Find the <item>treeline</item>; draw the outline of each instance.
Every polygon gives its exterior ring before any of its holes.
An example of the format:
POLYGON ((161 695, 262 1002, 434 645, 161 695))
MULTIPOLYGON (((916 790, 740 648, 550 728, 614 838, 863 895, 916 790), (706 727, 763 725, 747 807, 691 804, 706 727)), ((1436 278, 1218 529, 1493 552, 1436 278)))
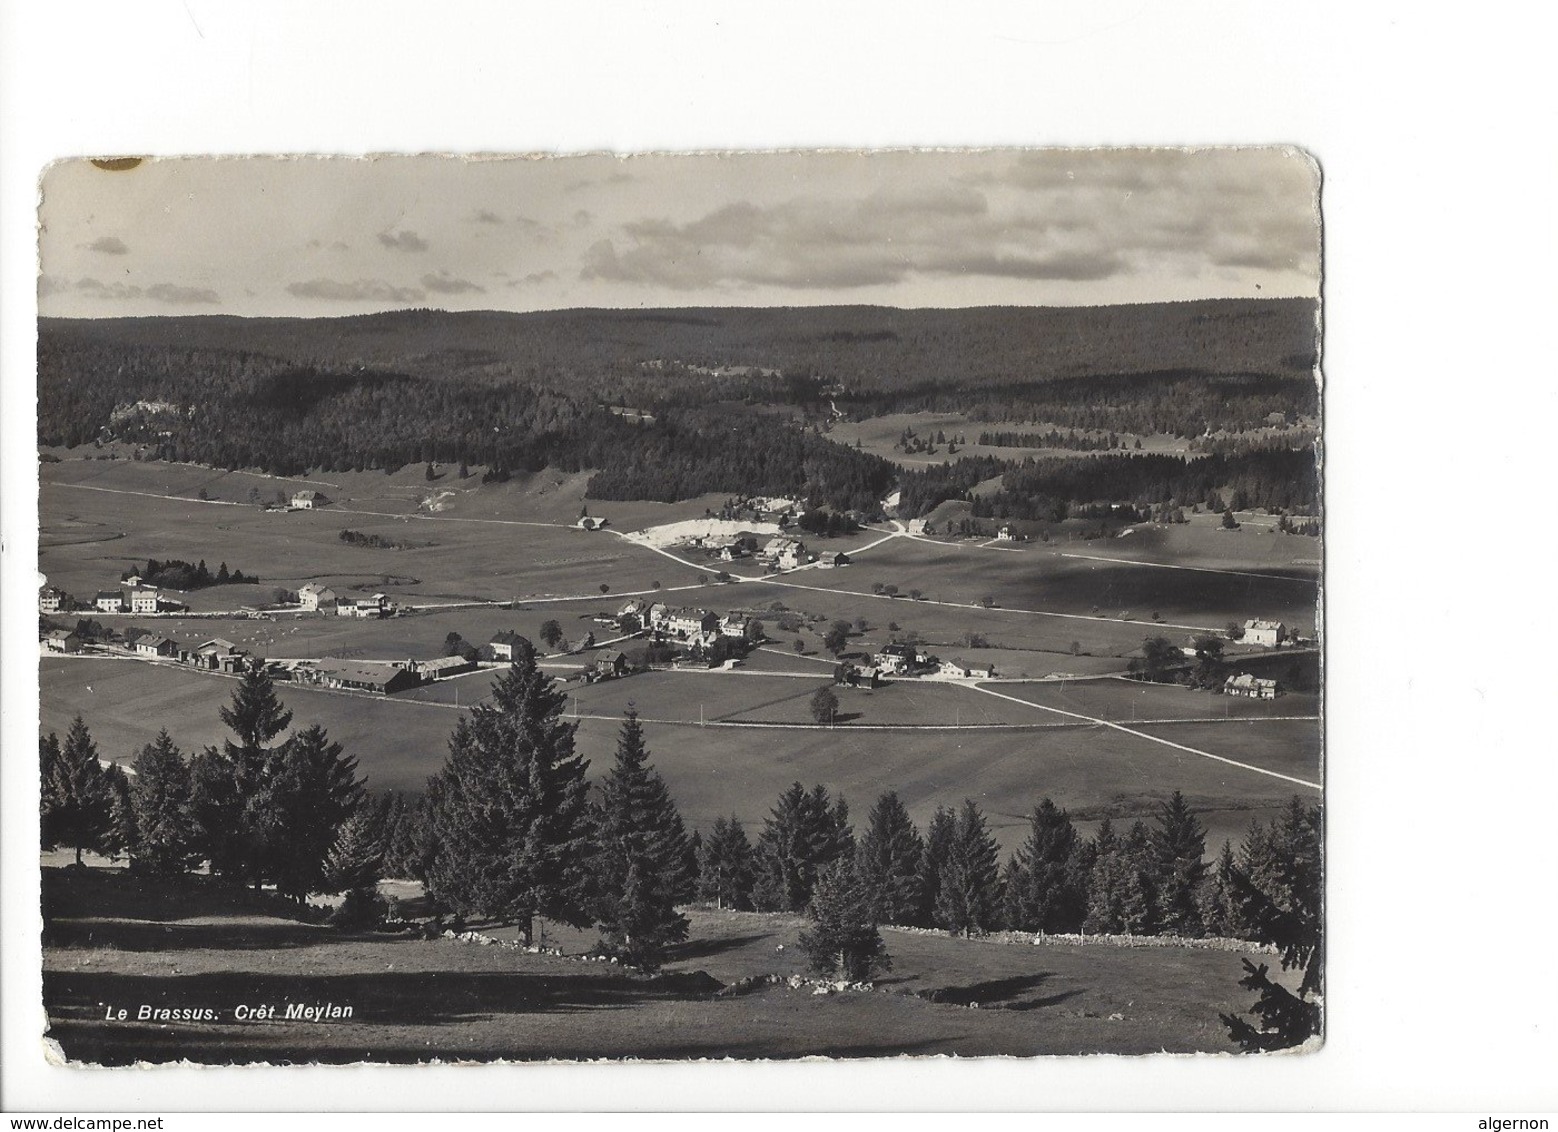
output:
POLYGON ((463 381, 432 381, 378 371, 333 372, 236 352, 227 354, 167 346, 104 344, 44 334, 39 343, 39 443, 75 445, 101 438, 144 444, 155 458, 235 469, 252 467, 275 475, 374 470, 395 471, 412 463, 486 464, 490 480, 550 467, 567 472, 596 468, 586 493, 592 498, 673 501, 711 492, 793 496, 841 510, 875 510, 891 484, 894 468, 879 458, 835 444, 791 421, 770 415, 721 413, 704 406, 659 415, 652 423, 629 420, 579 396, 513 383, 499 386, 463 381), (115 416, 115 407, 128 402, 188 408, 115 416))
POLYGON ((261 579, 255 574, 245 574, 240 570, 229 571, 226 562, 220 563, 217 571, 212 574, 203 559, 194 564, 178 559, 160 560, 148 559, 145 569, 131 568, 121 575, 122 582, 138 574, 144 584, 181 591, 188 591, 217 585, 255 583, 261 579))
MULTIPOLYGON (((981 445, 997 447, 1047 448, 1081 451, 1107 451, 1127 447, 1124 438, 1115 433, 1099 436, 1080 435, 1073 429, 1064 433, 1052 428, 1044 432, 985 431, 979 434, 978 441, 981 445)), ((1134 446, 1137 450, 1142 446, 1137 439, 1134 446)))
POLYGON ((387 371, 434 379, 456 378, 486 384, 514 383, 613 403, 630 380, 631 404, 690 403, 690 397, 739 399, 748 389, 772 403, 789 399, 789 384, 820 376, 856 395, 933 387, 955 396, 960 389, 1069 378, 1176 371, 1309 377, 1316 351, 1315 301, 1302 299, 1224 300, 1087 307, 1019 307, 913 310, 863 306, 641 310, 580 310, 522 313, 410 310, 341 318, 283 319, 208 317, 39 321, 40 339, 134 346, 179 346, 197 352, 231 352, 293 360, 299 367, 342 372, 387 371))
POLYGON ((1129 504, 1135 506, 1206 504, 1216 510, 1230 508, 1311 511, 1318 506, 1319 476, 1313 450, 1262 449, 1229 456, 1215 455, 1197 459, 1161 454, 1141 454, 1026 460, 1016 463, 991 457, 965 457, 950 464, 904 473, 900 480, 900 512, 921 517, 948 499, 967 499, 973 504, 975 517, 1056 521, 1077 516, 1100 504, 1129 504), (972 495, 974 486, 1000 476, 999 490, 972 495))

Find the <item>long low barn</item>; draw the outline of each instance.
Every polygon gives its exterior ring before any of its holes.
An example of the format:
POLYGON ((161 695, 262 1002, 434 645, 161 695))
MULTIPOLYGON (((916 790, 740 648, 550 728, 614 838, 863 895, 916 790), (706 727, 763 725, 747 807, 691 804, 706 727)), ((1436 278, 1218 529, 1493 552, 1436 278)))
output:
POLYGON ((314 668, 317 681, 327 687, 364 691, 390 695, 419 686, 423 682, 419 676, 401 667, 387 664, 373 664, 326 660, 317 662, 314 668))

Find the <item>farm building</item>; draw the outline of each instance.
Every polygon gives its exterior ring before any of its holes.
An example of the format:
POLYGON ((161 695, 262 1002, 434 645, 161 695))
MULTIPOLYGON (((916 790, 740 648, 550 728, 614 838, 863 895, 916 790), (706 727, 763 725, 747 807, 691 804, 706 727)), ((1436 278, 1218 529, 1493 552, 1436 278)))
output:
POLYGON ((320 492, 310 489, 305 489, 294 493, 291 499, 291 507, 298 509, 314 509, 328 504, 329 500, 320 492))
POLYGON ((40 590, 39 599, 39 612, 46 613, 68 612, 75 609, 76 603, 70 595, 61 589, 51 586, 45 586, 40 590))
POLYGON ((165 636, 158 634, 149 634, 137 638, 132 648, 138 655, 153 658, 173 658, 179 655, 180 648, 177 642, 165 636))
POLYGON ((943 675, 966 679, 991 679, 995 674, 994 667, 986 664, 968 664, 958 659, 940 662, 939 671, 943 675))
POLYGON ((69 654, 74 654, 82 652, 82 643, 80 637, 72 631, 61 629, 47 632, 41 639, 40 643, 43 651, 52 653, 69 654))
POLYGON ((745 640, 754 630, 761 631, 761 624, 745 614, 737 612, 731 612, 719 621, 718 631, 721 636, 736 639, 745 640))
POLYGON ((298 590, 300 608, 305 611, 335 611, 338 605, 338 595, 330 588, 310 582, 298 590))
POLYGON ((228 673, 235 672, 241 669, 247 654, 232 642, 218 638, 201 643, 192 650, 186 650, 180 654, 180 659, 199 668, 228 673))
POLYGON ((872 657, 873 664, 887 673, 903 673, 924 667, 931 663, 932 659, 913 645, 899 644, 889 644, 872 657))
POLYGON ((594 531, 602 529, 608 525, 609 520, 605 518, 597 518, 586 515, 580 517, 575 524, 576 528, 586 531, 594 531))
POLYGON ((849 565, 850 560, 847 554, 840 552, 829 552, 821 555, 817 560, 818 568, 830 569, 849 565))
POLYGON ((125 610, 125 599, 122 591, 114 591, 99 591, 95 596, 93 606, 96 611, 108 613, 119 613, 125 610))
POLYGON ((1224 685, 1224 693, 1228 695, 1259 699, 1275 699, 1281 690, 1277 680, 1259 678, 1247 673, 1228 677, 1224 685))
POLYGON ((626 675, 629 670, 629 663, 625 653, 621 650, 601 655, 595 660, 594 671, 597 678, 614 678, 626 675))
POLYGON ((160 603, 160 593, 155 587, 136 587, 130 590, 129 599, 129 608, 132 613, 154 613, 158 611, 160 603))
POLYGON ((390 695, 417 687, 423 682, 416 673, 398 665, 361 663, 349 661, 321 660, 313 668, 313 678, 325 687, 390 695))
POLYGON ((1287 639, 1287 630, 1284 624, 1277 621, 1251 619, 1244 622, 1242 641, 1249 643, 1269 647, 1277 647, 1287 639))
POLYGON ((392 611, 392 606, 387 594, 377 593, 367 597, 337 600, 336 611, 338 616, 364 618, 379 618, 389 616, 392 611))
POLYGON ((685 641, 719 632, 719 620, 716 615, 706 610, 688 607, 668 609, 662 606, 656 606, 664 612, 652 626, 656 631, 685 641))
POLYGON ((871 689, 879 687, 882 683, 882 670, 874 666, 860 666, 847 662, 841 669, 837 682, 848 687, 861 687, 871 689))
POLYGON ((765 545, 759 557, 783 569, 792 569, 807 561, 806 549, 803 543, 791 538, 781 536, 769 540, 765 545))
POLYGON ((494 660, 512 663, 521 652, 534 652, 534 646, 527 638, 511 630, 502 630, 495 634, 489 643, 494 660))
POLYGON ((410 666, 410 670, 416 672, 426 681, 430 682, 471 671, 477 667, 475 662, 458 655, 453 655, 417 663, 410 666))
POLYGON ((616 614, 617 619, 633 616, 642 618, 645 608, 645 602, 640 598, 634 598, 623 604, 616 614))

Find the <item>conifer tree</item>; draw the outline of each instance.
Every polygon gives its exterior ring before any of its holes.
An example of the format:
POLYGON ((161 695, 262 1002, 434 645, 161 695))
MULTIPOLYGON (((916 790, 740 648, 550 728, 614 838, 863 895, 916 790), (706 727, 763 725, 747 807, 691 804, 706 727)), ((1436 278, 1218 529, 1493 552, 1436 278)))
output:
POLYGON ((59 779, 62 773, 59 763, 63 757, 57 734, 52 731, 49 735, 40 737, 39 746, 40 792, 40 824, 41 848, 47 849, 53 846, 52 834, 58 820, 55 815, 58 802, 51 793, 51 784, 59 779))
POLYGON ((846 856, 821 870, 808 911, 812 924, 800 933, 799 942, 813 970, 825 975, 838 975, 851 981, 861 981, 891 969, 892 963, 872 913, 872 897, 851 861, 846 856))
POLYGON ((842 798, 831 804, 826 788, 819 783, 808 793, 798 781, 784 791, 766 822, 756 847, 753 905, 763 911, 801 911, 809 904, 819 870, 853 850, 853 839, 848 826, 848 809, 842 798))
POLYGON ((915 922, 922 906, 921 873, 924 842, 897 794, 890 791, 882 794, 868 815, 866 831, 860 839, 856 856, 858 877, 870 901, 871 912, 878 923, 907 924, 915 922))
POLYGON ((341 826, 325 858, 323 873, 326 888, 333 891, 344 891, 373 888, 382 876, 384 851, 382 812, 378 807, 365 804, 360 806, 341 826))
POLYGON ((1081 843, 1068 815, 1046 796, 1033 811, 1029 836, 1009 863, 1005 886, 1006 918, 1007 926, 1018 930, 1054 933, 1077 932, 1086 914, 1085 876, 1078 874, 1081 843))
POLYGON ((574 752, 574 726, 563 720, 566 697, 538 667, 532 650, 524 650, 494 684, 489 699, 473 707, 452 732, 445 767, 428 782, 435 853, 427 874, 431 895, 463 916, 507 917, 518 922, 529 944, 537 915, 582 927, 588 920, 582 903, 581 872, 589 855, 587 761, 574 752))
POLYGON ((100 763, 97 748, 82 718, 78 714, 71 724, 62 747, 47 740, 40 746, 46 760, 42 767, 41 800, 42 840, 48 846, 66 846, 75 849, 76 864, 81 865, 84 850, 106 851, 114 840, 114 793, 109 777, 100 763))
POLYGON ((698 895, 700 899, 715 902, 720 909, 750 910, 753 866, 753 849, 741 822, 734 815, 729 819, 717 817, 708 837, 703 840, 699 861, 698 895))
POLYGON ((1000 871, 997 845, 977 804, 971 799, 966 799, 957 814, 947 857, 941 868, 940 885, 936 905, 937 923, 951 933, 969 937, 986 932, 997 925, 1000 913, 1000 871))
POLYGON ((341 744, 332 741, 317 723, 294 736, 272 754, 263 790, 245 801, 245 826, 258 832, 259 860, 252 865, 255 875, 274 879, 278 891, 299 900, 326 887, 325 862, 341 828, 363 803, 363 785, 357 776, 357 759, 344 755, 341 744))
POLYGON ((1237 866, 1231 841, 1225 839, 1217 861, 1211 872, 1202 907, 1202 923, 1208 934, 1225 938, 1242 938, 1246 929, 1238 910, 1234 876, 1237 866))
POLYGON ((921 904, 915 926, 934 927, 938 922, 936 915, 936 904, 940 893, 941 875, 950 851, 956 828, 956 815, 950 808, 938 807, 928 824, 919 873, 919 889, 921 896, 921 904))
POLYGON ((1297 1046, 1321 1031, 1324 965, 1322 844, 1321 813, 1318 806, 1307 806, 1295 796, 1266 838, 1273 860, 1260 884, 1242 869, 1234 869, 1233 884, 1239 914, 1250 926, 1253 939, 1279 947, 1283 970, 1303 970, 1297 994, 1271 979, 1267 965, 1242 960, 1246 974, 1240 985, 1259 994, 1249 1011, 1258 1022, 1234 1015, 1220 1015, 1231 1036, 1245 1052, 1260 1052, 1297 1046))
POLYGON ((1199 898, 1206 873, 1205 855, 1205 830, 1180 792, 1176 790, 1168 802, 1160 804, 1150 842, 1157 929, 1165 933, 1194 936, 1202 933, 1199 898))
POLYGON ((193 786, 189 766, 164 728, 153 742, 144 746, 134 764, 135 775, 130 794, 134 827, 129 846, 138 869, 154 876, 178 875, 186 871, 198 860, 198 836, 194 826, 192 799, 193 786))
POLYGON ((635 709, 629 706, 619 735, 615 763, 601 787, 601 801, 594 814, 595 852, 591 867, 592 909, 605 946, 626 956, 632 964, 651 970, 658 968, 669 946, 686 939, 688 920, 674 909, 677 902, 691 896, 695 879, 687 871, 688 836, 661 776, 649 763, 642 727, 635 709))
POLYGON ((1149 934, 1153 927, 1151 894, 1149 884, 1148 835, 1145 825, 1139 821, 1134 823, 1124 839, 1117 838, 1106 818, 1094 840, 1095 858, 1090 874, 1088 908, 1083 930, 1094 933, 1149 934))

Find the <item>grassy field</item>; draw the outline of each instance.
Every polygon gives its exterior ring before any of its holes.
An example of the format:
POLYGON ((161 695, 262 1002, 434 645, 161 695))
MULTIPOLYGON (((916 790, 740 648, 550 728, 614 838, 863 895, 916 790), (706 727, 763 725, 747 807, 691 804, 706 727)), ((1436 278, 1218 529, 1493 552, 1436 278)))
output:
POLYGON ((886 932, 894 967, 873 992, 824 995, 767 984, 746 993, 719 993, 738 978, 799 973, 796 917, 691 910, 692 936, 659 977, 645 978, 613 967, 496 948, 383 936, 352 936, 284 917, 270 903, 190 877, 180 885, 136 879, 119 870, 45 869, 45 1002, 51 1035, 74 1060, 113 1064, 145 1061, 396 1062, 554 1058, 863 1057, 902 1054, 1011 1055, 1227 1051, 1232 1048, 1216 1015, 1246 1009, 1238 954, 1185 948, 1034 947, 886 932), (350 1006, 352 1017, 339 1021, 234 1020, 235 1007, 291 1004, 350 1006), (160 1023, 134 1020, 140 1005, 214 1011, 214 1021, 160 1023), (109 1007, 127 1008, 126 1021, 107 1021, 109 1007))
MULTIPOLYGON (((990 446, 976 443, 980 434, 987 431, 1046 432, 1051 426, 1044 424, 995 424, 973 421, 958 413, 917 412, 888 414, 855 421, 848 420, 835 422, 829 435, 835 442, 853 446, 858 442, 862 449, 909 469, 945 464, 966 456, 990 456, 1011 460, 1048 456, 1068 457, 1091 454, 1065 449, 990 446), (922 452, 909 454, 893 447, 907 427, 923 439, 931 440, 939 430, 950 436, 961 435, 969 442, 950 454, 942 444, 934 455, 922 452)), ((1128 450, 1133 440, 1140 439, 1143 452, 1190 455, 1185 438, 1162 435, 1121 434, 1128 450)))

